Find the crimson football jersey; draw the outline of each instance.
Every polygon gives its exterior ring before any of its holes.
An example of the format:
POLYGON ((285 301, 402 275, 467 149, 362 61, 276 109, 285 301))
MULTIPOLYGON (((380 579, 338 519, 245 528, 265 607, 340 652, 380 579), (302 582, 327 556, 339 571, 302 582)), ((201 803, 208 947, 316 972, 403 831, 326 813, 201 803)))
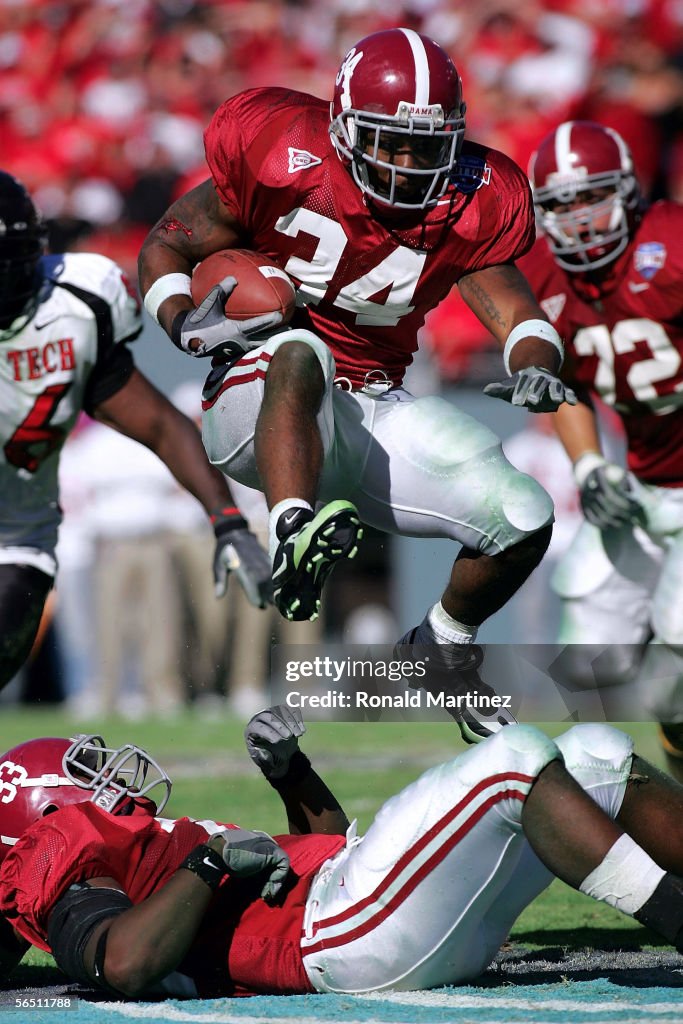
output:
POLYGON ((533 244, 534 224, 528 180, 519 168, 501 153, 465 140, 452 183, 434 209, 406 216, 404 211, 373 212, 337 155, 329 139, 329 104, 314 97, 280 88, 264 88, 238 94, 219 107, 205 134, 206 156, 218 193, 245 232, 241 243, 275 259, 298 284, 298 310, 292 324, 311 329, 327 343, 335 358, 338 376, 362 387, 368 372, 382 370, 397 386, 417 347, 417 335, 428 311, 436 306, 464 274, 516 259, 533 244))
MULTIPOLYGON (((57 901, 72 883, 96 877, 113 877, 135 905, 143 901, 168 881, 189 853, 212 834, 230 826, 207 820, 153 818, 145 813, 128 817, 114 816, 88 802, 67 806, 40 820, 25 833, 4 859, 0 871, 0 911, 29 942, 48 952, 47 933, 49 917, 57 901)), ((305 905, 311 882, 319 867, 345 844, 345 837, 316 834, 301 836, 282 835, 274 837, 290 857, 293 881, 282 904, 270 906, 258 897, 262 882, 226 877, 207 910, 204 920, 180 971, 193 979, 201 996, 311 991, 301 960, 300 943, 305 905)))
POLYGON ((562 373, 564 379, 598 395, 606 404, 613 407, 623 420, 627 437, 629 469, 644 482, 660 486, 683 486, 683 243, 683 205, 661 200, 646 211, 629 247, 616 266, 613 290, 588 300, 584 275, 568 273, 556 266, 543 237, 519 263, 541 305, 565 342, 566 358, 562 373))

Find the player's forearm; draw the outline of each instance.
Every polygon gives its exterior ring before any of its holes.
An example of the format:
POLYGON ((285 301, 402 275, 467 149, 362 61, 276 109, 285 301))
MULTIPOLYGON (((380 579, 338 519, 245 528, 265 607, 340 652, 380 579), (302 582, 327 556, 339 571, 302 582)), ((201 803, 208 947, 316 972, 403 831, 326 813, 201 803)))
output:
POLYGON ((601 452, 601 446, 595 414, 591 407, 580 400, 576 406, 562 405, 554 415, 553 422, 558 435, 571 461, 575 463, 580 456, 587 452, 601 452))
POLYGON ((160 430, 152 449, 167 466, 180 485, 196 497, 210 516, 219 509, 235 505, 226 481, 222 473, 208 462, 199 432, 193 423, 180 413, 173 409, 174 423, 173 429, 160 430))
MULTIPOLYGON (((189 279, 195 266, 211 253, 238 244, 239 234, 235 220, 219 200, 212 183, 209 179, 189 192, 174 203, 151 230, 141 248, 138 263, 140 289, 150 312, 149 294, 156 282, 168 275, 184 275, 189 279)), ((177 279, 168 279, 169 288, 163 286, 153 303, 155 317, 170 336, 173 321, 179 312, 192 308, 194 304, 177 279), (159 293, 167 296, 158 304, 159 293)))
MULTIPOLYGON (((105 927, 108 931, 104 964, 104 977, 108 985, 129 996, 138 996, 177 969, 190 948, 213 895, 212 890, 196 875, 184 868, 175 873, 164 887, 141 903, 108 922, 105 927)), ((98 980, 94 967, 96 946, 102 929, 98 929, 89 940, 84 958, 93 979, 98 980)))
POLYGON ((290 834, 302 834, 321 833, 333 835, 345 835, 349 822, 341 806, 323 781, 311 767, 303 777, 292 786, 285 781, 276 787, 284 804, 287 815, 290 834))
POLYGON ((459 282, 459 288, 464 300, 503 348, 509 347, 511 332, 516 331, 516 341, 509 351, 509 369, 511 373, 532 366, 542 367, 554 373, 559 370, 562 360, 562 345, 543 312, 538 305, 525 278, 515 266, 506 264, 475 272, 462 278, 459 282), (551 336, 555 338, 554 343, 547 340, 551 336))

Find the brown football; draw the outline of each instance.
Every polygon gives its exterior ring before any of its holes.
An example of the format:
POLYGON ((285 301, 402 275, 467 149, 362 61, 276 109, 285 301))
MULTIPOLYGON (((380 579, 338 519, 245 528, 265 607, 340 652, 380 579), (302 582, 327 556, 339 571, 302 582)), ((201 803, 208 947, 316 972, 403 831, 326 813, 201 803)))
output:
POLYGON ((270 258, 254 251, 242 249, 227 249, 212 254, 195 267, 191 281, 192 299, 198 306, 213 286, 228 276, 234 277, 237 282, 225 305, 226 318, 242 320, 278 310, 282 313, 284 324, 290 320, 296 308, 296 296, 294 284, 285 272, 270 258))

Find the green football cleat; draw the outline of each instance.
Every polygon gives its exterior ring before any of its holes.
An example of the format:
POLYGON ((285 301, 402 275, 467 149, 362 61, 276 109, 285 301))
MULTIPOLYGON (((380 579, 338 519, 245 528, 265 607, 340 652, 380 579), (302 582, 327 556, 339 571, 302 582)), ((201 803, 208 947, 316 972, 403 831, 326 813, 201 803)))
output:
POLYGON ((356 556, 358 541, 362 539, 363 531, 357 510, 351 502, 336 499, 314 515, 307 509, 290 509, 280 516, 276 529, 280 543, 275 553, 272 578, 274 603, 285 619, 297 621, 315 620, 319 613, 322 589, 329 573, 338 561, 356 556))

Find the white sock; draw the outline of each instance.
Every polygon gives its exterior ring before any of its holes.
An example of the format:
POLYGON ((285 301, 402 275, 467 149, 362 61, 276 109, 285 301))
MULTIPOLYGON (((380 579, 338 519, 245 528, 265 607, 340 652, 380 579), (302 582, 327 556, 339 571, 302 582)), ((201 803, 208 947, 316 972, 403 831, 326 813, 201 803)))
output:
POLYGON ((581 891, 595 899, 602 901, 630 916, 640 909, 652 895, 666 873, 630 836, 624 834, 614 843, 601 862, 584 880, 579 887, 581 891))
POLYGON ((313 512, 312 506, 302 498, 288 498, 279 502, 270 510, 268 531, 269 535, 269 552, 272 563, 276 550, 280 542, 276 535, 276 526, 281 515, 289 509, 298 509, 303 508, 313 512))
POLYGON ((470 627, 452 618, 444 609, 440 600, 429 611, 417 628, 413 641, 416 644, 471 644, 476 637, 477 627, 470 627))

